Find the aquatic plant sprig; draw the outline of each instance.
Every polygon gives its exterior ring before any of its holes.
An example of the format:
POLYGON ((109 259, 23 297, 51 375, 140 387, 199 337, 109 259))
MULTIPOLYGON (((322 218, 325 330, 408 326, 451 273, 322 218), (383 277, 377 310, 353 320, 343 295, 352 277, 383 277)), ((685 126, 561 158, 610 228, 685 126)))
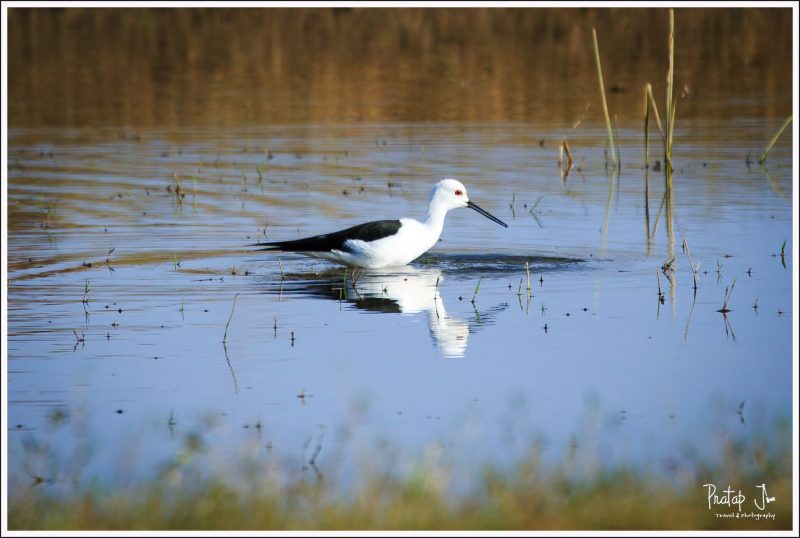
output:
POLYGON ((73 333, 76 339, 75 344, 73 348, 73 352, 77 350, 78 346, 81 346, 82 350, 85 346, 85 333, 82 331, 79 336, 77 331, 73 328, 73 333))
POLYGON ((482 280, 483 276, 481 275, 477 284, 476 285, 473 296, 470 302, 474 305, 475 304, 475 300, 479 292, 480 285, 482 280))
POLYGON ((534 219, 539 227, 539 228, 543 228, 542 222, 539 217, 541 213, 537 209, 544 196, 539 196, 529 209, 529 213, 534 219))
POLYGON ((793 120, 793 115, 790 115, 774 135, 764 150, 759 157, 759 164, 763 165, 766 161, 769 152, 773 146, 781 136, 783 132, 793 120))

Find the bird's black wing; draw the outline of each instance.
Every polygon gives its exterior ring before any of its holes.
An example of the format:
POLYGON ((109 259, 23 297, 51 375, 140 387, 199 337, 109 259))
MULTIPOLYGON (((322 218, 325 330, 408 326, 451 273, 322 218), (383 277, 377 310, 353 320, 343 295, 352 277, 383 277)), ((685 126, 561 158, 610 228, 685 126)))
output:
POLYGON ((335 232, 295 240, 254 244, 248 246, 263 247, 257 250, 267 250, 293 252, 327 252, 333 250, 348 251, 344 243, 349 240, 373 241, 396 234, 401 226, 401 222, 397 220, 382 220, 365 223, 335 232))

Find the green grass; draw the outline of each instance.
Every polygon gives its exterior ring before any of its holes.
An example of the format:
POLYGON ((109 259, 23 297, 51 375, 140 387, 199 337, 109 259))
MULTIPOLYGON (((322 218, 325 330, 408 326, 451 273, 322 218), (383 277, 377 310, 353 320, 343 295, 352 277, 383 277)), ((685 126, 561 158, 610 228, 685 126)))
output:
MULTIPOLYGON (((362 462, 363 476, 346 495, 326 473, 335 474, 335 469, 323 469, 322 479, 309 472, 284 482, 273 475, 248 471, 245 487, 231 485, 227 473, 201 473, 191 455, 179 454, 154 480, 127 488, 91 486, 76 486, 72 495, 58 497, 46 485, 12 484, 8 507, 9 529, 20 530, 131 530, 376 529, 410 530, 415 529, 629 529, 752 530, 791 529, 792 513, 791 442, 787 431, 776 449, 758 441, 728 441, 716 459, 676 468, 668 477, 662 469, 653 473, 626 467, 584 471, 581 463, 568 456, 556 465, 542 463, 535 451, 507 470, 476 466, 477 485, 467 493, 452 494, 450 477, 457 478, 445 464, 419 460, 412 472, 398 478, 379 457, 362 462), (713 513, 737 511, 726 507, 709 510, 705 483, 715 483, 720 491, 730 485, 748 495, 743 512, 754 511, 755 485, 765 483, 775 500, 765 511, 776 515, 773 520, 719 519, 713 513)), ((194 451, 202 450, 202 443, 195 443, 194 451)))

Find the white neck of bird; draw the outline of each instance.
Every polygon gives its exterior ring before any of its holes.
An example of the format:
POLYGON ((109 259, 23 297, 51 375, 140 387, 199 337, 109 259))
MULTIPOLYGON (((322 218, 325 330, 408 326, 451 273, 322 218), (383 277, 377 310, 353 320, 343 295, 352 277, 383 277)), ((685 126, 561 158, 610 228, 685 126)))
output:
POLYGON ((448 210, 443 205, 435 203, 431 200, 424 225, 440 233, 443 228, 445 217, 448 210))

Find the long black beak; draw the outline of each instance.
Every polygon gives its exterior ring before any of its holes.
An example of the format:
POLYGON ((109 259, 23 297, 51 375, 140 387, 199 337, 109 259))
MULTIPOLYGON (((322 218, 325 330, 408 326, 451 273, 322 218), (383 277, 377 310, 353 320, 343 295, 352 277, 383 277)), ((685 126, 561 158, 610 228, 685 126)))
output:
POLYGON ((477 205, 471 201, 468 201, 466 206, 476 211, 482 215, 495 222, 507 228, 509 226, 499 219, 477 205))

